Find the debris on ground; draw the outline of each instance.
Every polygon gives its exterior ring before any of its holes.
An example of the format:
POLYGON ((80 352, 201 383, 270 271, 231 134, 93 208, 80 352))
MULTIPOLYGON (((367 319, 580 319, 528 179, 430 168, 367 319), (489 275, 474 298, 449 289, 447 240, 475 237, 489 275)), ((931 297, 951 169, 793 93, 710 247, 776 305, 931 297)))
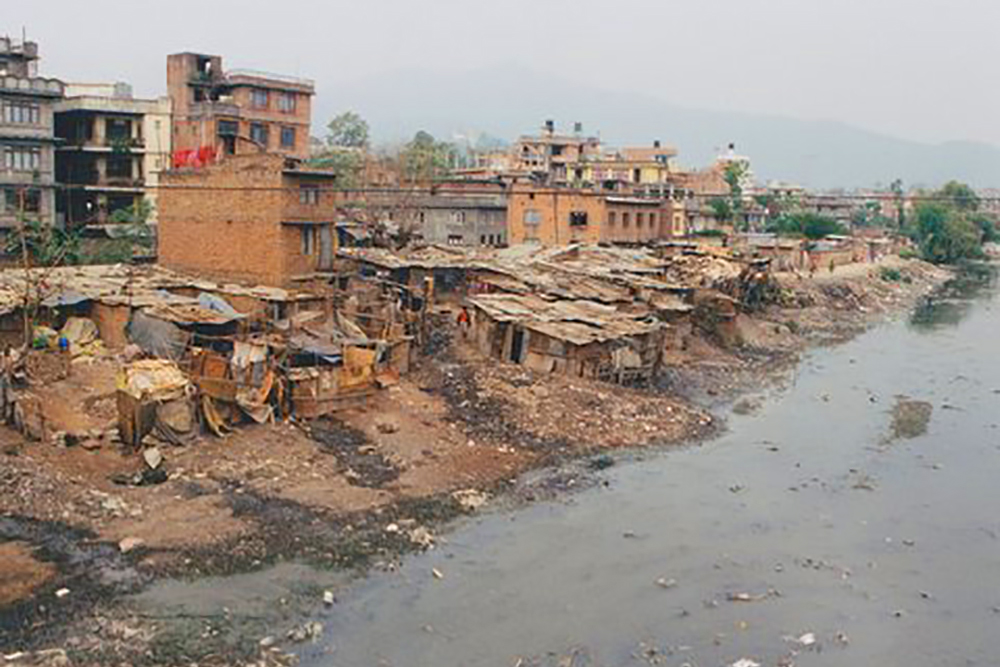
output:
POLYGON ((893 439, 911 439, 926 433, 933 411, 933 406, 930 402, 910 399, 899 396, 892 410, 892 421, 891 430, 893 439))

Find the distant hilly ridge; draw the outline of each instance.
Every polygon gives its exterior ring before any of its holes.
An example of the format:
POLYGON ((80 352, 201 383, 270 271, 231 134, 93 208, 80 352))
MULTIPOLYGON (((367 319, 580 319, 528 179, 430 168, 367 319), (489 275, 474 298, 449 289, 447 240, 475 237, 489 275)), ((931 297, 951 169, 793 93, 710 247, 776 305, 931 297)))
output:
POLYGON ((678 106, 648 95, 606 91, 538 73, 517 64, 459 73, 400 71, 346 84, 324 86, 321 80, 314 116, 318 127, 339 112, 352 108, 369 120, 375 141, 395 141, 408 138, 421 128, 443 139, 476 131, 509 140, 538 129, 544 119, 555 119, 562 130, 570 131, 573 121, 583 122, 585 134, 598 133, 611 145, 645 145, 657 138, 680 149, 679 161, 686 166, 704 166, 711 162, 720 147, 735 141, 739 152, 751 157, 758 180, 781 179, 815 187, 869 187, 902 178, 907 185, 936 185, 955 178, 979 187, 1000 186, 1000 147, 985 143, 953 142, 935 145, 909 141, 830 121, 813 121, 746 113, 695 110, 678 106))

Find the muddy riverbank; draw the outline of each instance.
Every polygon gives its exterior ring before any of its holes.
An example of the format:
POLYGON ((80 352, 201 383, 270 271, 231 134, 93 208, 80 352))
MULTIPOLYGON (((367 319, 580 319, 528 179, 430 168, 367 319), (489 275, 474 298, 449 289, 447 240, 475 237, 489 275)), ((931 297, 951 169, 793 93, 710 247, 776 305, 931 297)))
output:
MULTIPOLYGON (((247 431, 225 441, 168 453, 172 474, 168 483, 151 488, 121 489, 105 479, 123 465, 109 452, 45 451, 11 442, 4 475, 13 494, 5 495, 2 539, 54 568, 17 605, 5 607, 0 618, 0 641, 6 652, 59 647, 74 664, 230 664, 263 660, 282 661, 283 652, 305 643, 321 653, 324 645, 301 625, 329 593, 338 597, 347 571, 397 572, 402 555, 435 546, 431 555, 444 553, 449 541, 438 530, 474 521, 482 498, 492 507, 565 497, 571 491, 611 483, 601 469, 645 446, 676 444, 717 434, 720 422, 698 404, 721 405, 737 393, 790 383, 797 356, 811 344, 848 338, 873 322, 909 308, 943 278, 939 272, 915 264, 908 282, 894 283, 868 277, 841 282, 797 282, 787 287, 790 300, 740 322, 743 345, 728 350, 699 339, 677 353, 660 388, 629 389, 564 378, 539 378, 517 367, 499 366, 463 353, 441 354, 368 411, 343 417, 343 423, 247 431), (94 557, 62 558, 73 549, 45 551, 44 540, 64 531, 97 552, 94 557), (44 502, 34 502, 27 489, 44 489, 44 502), (42 528, 34 537, 21 535, 32 521, 42 528)), ((755 415, 767 398, 756 394, 740 413, 755 415)))

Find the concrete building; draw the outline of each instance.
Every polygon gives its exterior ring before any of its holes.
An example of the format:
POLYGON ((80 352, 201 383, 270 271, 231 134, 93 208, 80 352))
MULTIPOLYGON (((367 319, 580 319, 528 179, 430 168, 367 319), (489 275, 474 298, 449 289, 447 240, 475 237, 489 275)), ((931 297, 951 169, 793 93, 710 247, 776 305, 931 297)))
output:
POLYGON ((223 280, 279 286, 291 285, 297 278, 332 269, 336 250, 334 173, 302 169, 298 161, 274 153, 232 156, 219 163, 197 169, 189 168, 166 171, 160 177, 158 243, 159 264, 168 268, 223 280))
POLYGON ((38 46, 35 42, 14 40, 8 37, 0 37, 0 229, 7 229, 19 223, 20 210, 24 211, 26 217, 37 219, 48 224, 56 223, 53 106, 63 95, 63 83, 57 80, 37 76, 38 46))
POLYGON ((154 100, 134 99, 129 84, 67 84, 65 98, 55 106, 55 135, 60 140, 56 155, 56 176, 61 188, 58 204, 59 217, 69 226, 106 224, 115 211, 131 208, 144 198, 152 207, 150 222, 156 222, 156 190, 160 173, 170 167, 171 145, 170 98, 154 100))
POLYGON ((247 70, 224 71, 221 56, 180 53, 167 56, 167 85, 173 113, 172 142, 175 166, 199 165, 228 155, 267 152, 279 153, 288 157, 307 159, 310 153, 311 99, 315 91, 312 80, 247 70))
POLYGON ((600 139, 596 137, 587 137, 583 135, 582 124, 576 122, 573 134, 557 134, 554 121, 549 120, 544 123, 541 134, 520 136, 514 148, 513 157, 515 171, 531 174, 539 183, 550 184, 566 183, 574 178, 570 165, 574 165, 592 157, 597 158, 600 154, 601 146, 600 139))
POLYGON ((556 188, 531 188, 515 186, 509 196, 507 220, 510 244, 533 243, 545 246, 560 246, 572 243, 603 244, 641 244, 674 238, 685 233, 685 204, 672 199, 611 194, 595 190, 556 188))
POLYGON ((598 185, 607 190, 626 189, 630 187, 655 186, 668 186, 673 182, 676 169, 674 162, 678 151, 672 147, 664 146, 657 140, 649 147, 629 147, 603 152, 597 156, 584 156, 578 162, 568 165, 569 177, 572 182, 589 185, 598 185))
POLYGON ((457 195, 441 194, 426 197, 416 202, 420 234, 425 242, 436 244, 471 247, 480 246, 494 247, 507 245, 507 198, 502 195, 474 194, 457 195))

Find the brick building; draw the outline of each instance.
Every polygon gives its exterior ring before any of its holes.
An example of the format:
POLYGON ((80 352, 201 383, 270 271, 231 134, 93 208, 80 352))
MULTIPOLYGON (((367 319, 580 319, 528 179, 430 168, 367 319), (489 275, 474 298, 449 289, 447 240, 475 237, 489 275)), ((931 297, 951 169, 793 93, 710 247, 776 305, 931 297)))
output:
POLYGON ((310 151, 311 98, 315 91, 312 80, 247 70, 224 71, 221 56, 180 53, 167 56, 167 85, 174 116, 172 139, 176 165, 205 162, 219 156, 260 152, 277 152, 289 157, 308 159, 310 151))
POLYGON ((684 204, 668 198, 642 197, 606 193, 594 190, 551 188, 532 188, 515 186, 509 196, 507 218, 510 244, 535 243, 545 246, 557 246, 575 243, 641 244, 668 239, 684 234, 685 221, 684 204))
POLYGON ((64 87, 61 81, 37 76, 38 45, 29 41, 20 42, 7 37, 0 37, 0 228, 9 228, 18 224, 19 212, 23 209, 27 217, 51 224, 56 223, 53 104, 63 96, 64 87))
POLYGON ((298 161, 276 154, 235 155, 220 163, 197 169, 172 170, 161 175, 158 243, 159 263, 165 267, 221 280, 287 286, 296 278, 332 269, 336 249, 334 177, 333 173, 301 169, 298 161))

